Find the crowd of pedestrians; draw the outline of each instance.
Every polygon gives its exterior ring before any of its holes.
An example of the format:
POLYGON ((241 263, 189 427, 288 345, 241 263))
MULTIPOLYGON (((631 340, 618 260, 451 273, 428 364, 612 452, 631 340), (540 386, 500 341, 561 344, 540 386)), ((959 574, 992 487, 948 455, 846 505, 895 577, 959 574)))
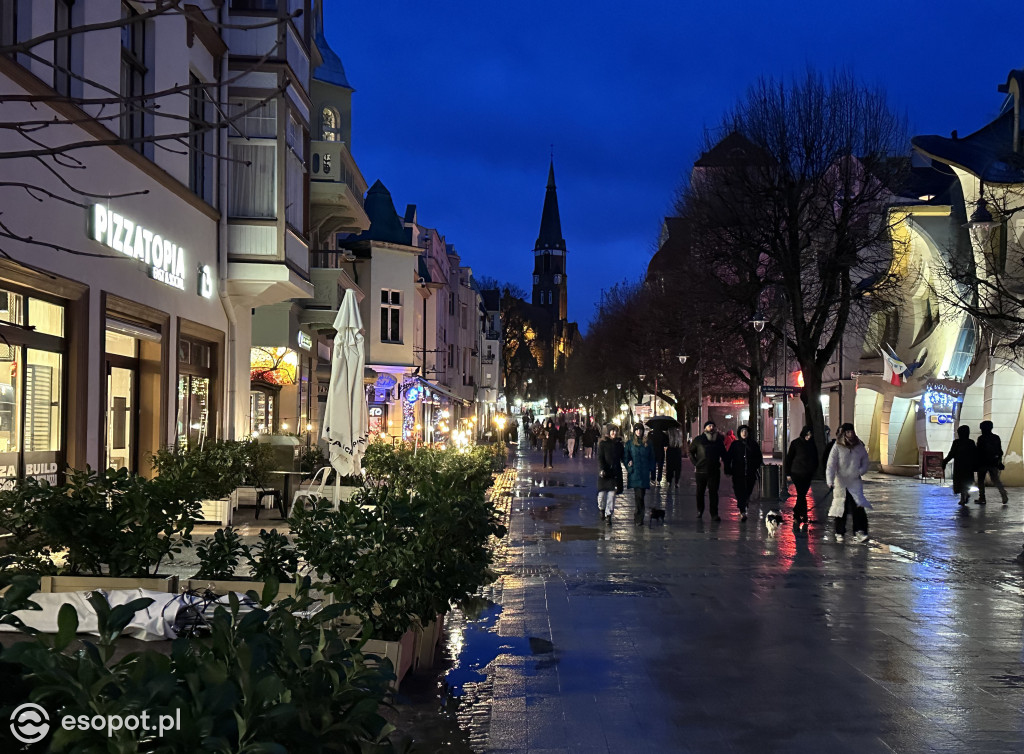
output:
MULTIPOLYGON (((643 524, 648 506, 647 491, 653 486, 674 490, 679 487, 684 449, 694 470, 697 519, 702 519, 706 509, 712 521, 721 522, 719 499, 722 473, 730 477, 739 518, 746 522, 751 501, 756 499, 764 462, 761 445, 746 424, 739 426, 736 433, 719 434, 715 421, 706 421, 701 432, 686 445, 680 426, 650 428, 638 422, 626 437, 620 436, 619 428, 611 424, 600 427, 592 417, 578 422, 561 416, 544 421, 525 416, 521 435, 528 439, 531 449, 543 449, 543 468, 553 468, 558 449, 567 458, 597 459, 598 507, 601 521, 611 523, 617 495, 627 488, 633 491, 635 524, 643 524)), ((872 507, 864 492, 863 477, 870 465, 867 450, 851 423, 844 423, 819 457, 811 426, 804 426, 787 450, 784 467, 796 490, 791 520, 796 528, 806 532, 815 503, 811 481, 823 471, 828 490, 821 503, 831 521, 824 539, 843 543, 847 536, 847 519, 852 519, 852 541, 865 542, 870 538, 867 512, 872 507)), ((985 505, 987 485, 996 487, 1005 506, 1009 498, 999 476, 1004 467, 1001 440, 993 431, 993 422, 983 421, 977 441, 970 439, 970 428, 962 425, 942 463, 944 468, 952 461, 952 489, 959 499, 960 512, 966 515, 972 489, 978 489, 977 505, 985 505)), ((781 518, 777 503, 769 500, 769 507, 781 518)))

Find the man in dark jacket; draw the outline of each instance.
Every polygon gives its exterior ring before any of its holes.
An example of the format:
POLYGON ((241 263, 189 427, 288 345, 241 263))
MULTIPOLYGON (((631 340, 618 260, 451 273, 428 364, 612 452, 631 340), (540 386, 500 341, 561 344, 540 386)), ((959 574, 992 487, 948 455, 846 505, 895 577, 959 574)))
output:
POLYGON ((689 457, 695 468, 696 490, 696 499, 699 519, 703 517, 704 507, 704 494, 707 490, 710 504, 710 515, 712 520, 721 521, 718 512, 718 492, 720 484, 722 461, 726 454, 723 438, 717 432, 715 422, 708 420, 704 426, 704 432, 696 437, 689 447, 689 457))
POLYGON ((655 466, 651 472, 651 483, 660 486, 663 473, 665 461, 665 450, 668 446, 668 438, 666 433, 660 429, 656 428, 651 430, 648 436, 648 443, 654 452, 655 466))
POLYGON ((986 475, 990 478, 992 483, 1000 492, 1003 505, 1007 505, 1008 496, 1000 478, 1000 472, 1003 468, 1001 438, 992 431, 994 424, 990 421, 982 421, 980 426, 981 435, 977 441, 978 463, 977 467, 979 494, 978 505, 986 504, 986 475))

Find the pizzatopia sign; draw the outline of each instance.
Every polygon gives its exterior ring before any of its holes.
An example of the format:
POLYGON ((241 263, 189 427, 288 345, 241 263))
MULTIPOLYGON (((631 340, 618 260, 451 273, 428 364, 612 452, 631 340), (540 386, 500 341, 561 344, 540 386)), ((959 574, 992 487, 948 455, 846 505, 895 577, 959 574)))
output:
POLYGON ((100 204, 94 204, 90 211, 89 233, 92 238, 116 251, 144 262, 149 268, 150 276, 157 281, 185 291, 184 269, 184 249, 169 239, 100 204))

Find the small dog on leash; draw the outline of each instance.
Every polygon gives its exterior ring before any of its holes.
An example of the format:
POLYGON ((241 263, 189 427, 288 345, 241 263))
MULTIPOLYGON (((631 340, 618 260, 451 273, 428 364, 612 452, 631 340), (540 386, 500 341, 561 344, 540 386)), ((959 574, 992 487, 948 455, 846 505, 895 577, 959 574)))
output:
POLYGON ((770 536, 775 536, 778 528, 783 522, 783 518, 781 513, 777 511, 771 511, 765 515, 765 521, 768 532, 770 536))
POLYGON ((665 518, 665 509, 656 508, 652 508, 651 511, 650 522, 652 525, 655 520, 659 520, 664 524, 665 518))

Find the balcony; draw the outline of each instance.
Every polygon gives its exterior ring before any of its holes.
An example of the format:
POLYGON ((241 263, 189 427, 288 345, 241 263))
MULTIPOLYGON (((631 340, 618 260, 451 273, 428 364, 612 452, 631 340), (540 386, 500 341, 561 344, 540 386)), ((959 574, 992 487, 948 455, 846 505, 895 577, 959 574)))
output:
POLYGON ((481 365, 493 365, 495 361, 495 355, 484 355, 481 359, 481 365))
POLYGON ((370 222, 362 206, 367 184, 343 141, 311 141, 310 185, 311 223, 314 230, 323 238, 338 232, 357 232, 368 229, 370 222))
POLYGON ((315 292, 311 300, 304 302, 305 307, 299 314, 299 322, 314 329, 323 330, 332 328, 346 290, 350 288, 354 290, 358 301, 362 300, 364 295, 345 270, 333 268, 312 268, 310 273, 315 292))

